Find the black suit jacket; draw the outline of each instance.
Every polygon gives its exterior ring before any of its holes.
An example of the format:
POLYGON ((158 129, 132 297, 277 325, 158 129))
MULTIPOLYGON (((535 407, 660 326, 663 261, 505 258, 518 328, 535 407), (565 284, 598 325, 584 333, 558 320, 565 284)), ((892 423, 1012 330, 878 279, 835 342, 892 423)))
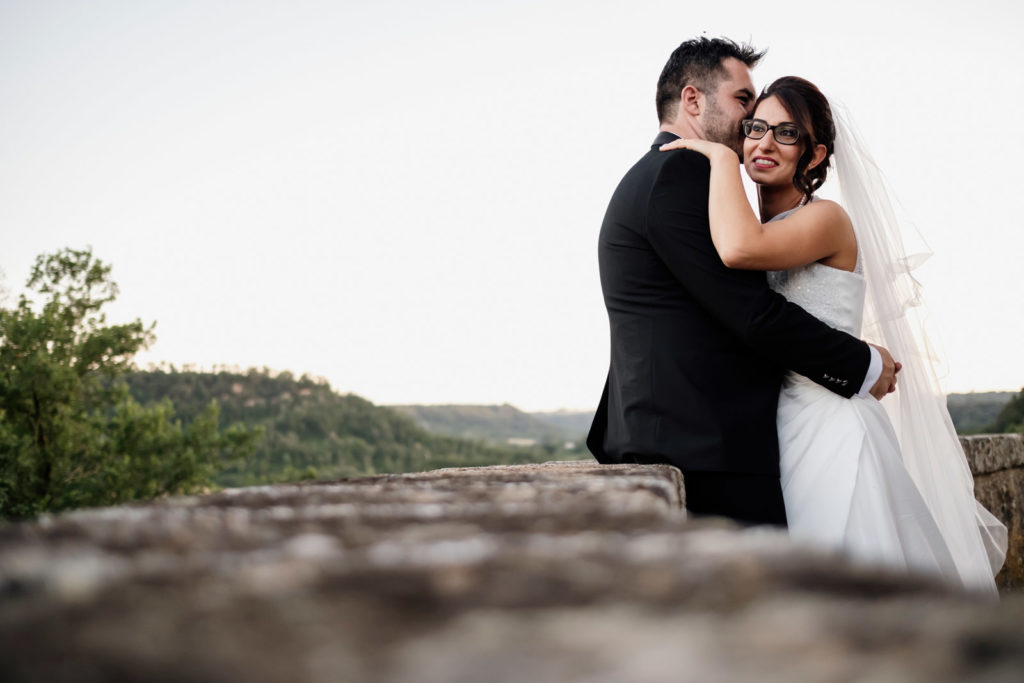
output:
POLYGON ((607 382, 586 444, 601 463, 640 462, 669 462, 684 470, 779 474, 776 410, 784 368, 791 368, 844 397, 852 396, 862 384, 871 360, 867 344, 826 325, 768 288, 765 272, 726 269, 711 241, 708 218, 709 163, 703 155, 687 150, 660 152, 657 147, 678 137, 662 131, 649 152, 628 171, 612 196, 599 236, 599 260, 602 288, 610 322, 611 362, 607 382))

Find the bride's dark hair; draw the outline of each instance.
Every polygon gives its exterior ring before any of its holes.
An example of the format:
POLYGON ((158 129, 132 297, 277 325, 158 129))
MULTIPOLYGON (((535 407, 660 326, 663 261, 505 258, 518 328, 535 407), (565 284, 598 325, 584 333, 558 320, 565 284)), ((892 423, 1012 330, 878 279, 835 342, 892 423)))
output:
POLYGON ((815 85, 805 79, 793 76, 786 76, 778 79, 765 88, 757 99, 755 106, 769 97, 775 97, 785 107, 801 130, 803 152, 798 162, 793 181, 796 188, 809 197, 825 182, 829 165, 834 149, 836 130, 831 109, 827 99, 815 85), (826 147, 826 157, 812 169, 807 169, 818 143, 826 147))

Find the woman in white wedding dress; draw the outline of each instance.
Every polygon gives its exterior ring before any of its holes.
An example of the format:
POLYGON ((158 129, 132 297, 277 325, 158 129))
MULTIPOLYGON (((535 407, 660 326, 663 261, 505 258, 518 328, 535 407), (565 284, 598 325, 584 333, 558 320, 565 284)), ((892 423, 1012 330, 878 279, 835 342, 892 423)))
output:
POLYGON ((802 376, 789 372, 781 390, 777 417, 782 485, 790 532, 794 538, 845 552, 856 560, 932 574, 954 584, 995 595, 994 575, 1005 558, 1006 529, 973 498, 973 482, 928 358, 927 340, 912 318, 917 292, 881 176, 846 123, 839 120, 839 135, 829 102, 813 84, 794 76, 776 80, 758 98, 752 118, 744 121, 744 167, 757 186, 761 221, 751 209, 742 186, 737 155, 725 145, 699 140, 678 140, 661 149, 690 149, 706 155, 711 163, 709 214, 712 238, 722 260, 728 267, 768 271, 771 287, 832 326, 883 345, 903 364, 899 391, 881 403, 872 398, 844 399, 802 376), (845 205, 816 198, 835 153, 845 205))

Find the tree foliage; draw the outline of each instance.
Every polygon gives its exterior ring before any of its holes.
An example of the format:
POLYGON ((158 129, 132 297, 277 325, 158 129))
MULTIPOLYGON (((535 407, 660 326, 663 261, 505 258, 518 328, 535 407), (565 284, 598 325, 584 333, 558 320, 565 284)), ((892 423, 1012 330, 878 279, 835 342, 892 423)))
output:
POLYGON ((473 466, 538 462, 563 457, 579 457, 579 453, 556 453, 549 449, 505 446, 428 432, 408 417, 352 394, 337 394, 326 381, 255 369, 244 372, 197 372, 172 368, 130 373, 126 378, 134 397, 142 403, 169 398, 184 417, 216 399, 226 419, 264 430, 265 435, 251 456, 228 467, 215 477, 217 485, 234 486, 373 474, 417 471, 452 466, 473 466))
POLYGON ((988 426, 985 431, 992 433, 1024 433, 1024 387, 1021 392, 1015 396, 1005 405, 996 418, 993 423, 988 426))
POLYGON ((23 518, 42 512, 91 505, 110 504, 168 493, 187 492, 209 484, 212 475, 226 464, 249 452, 255 437, 241 429, 219 431, 217 404, 209 404, 188 426, 175 419, 170 401, 141 407, 119 379, 131 368, 134 355, 154 341, 153 328, 138 320, 125 324, 109 325, 102 309, 118 295, 117 285, 110 279, 110 268, 93 257, 91 250, 65 250, 38 257, 23 293, 13 308, 0 308, 0 517, 23 518))
POLYGON ((946 397, 948 410, 958 434, 966 435, 984 433, 996 418, 1005 405, 1015 396, 1015 392, 969 392, 971 393, 950 394, 946 397))

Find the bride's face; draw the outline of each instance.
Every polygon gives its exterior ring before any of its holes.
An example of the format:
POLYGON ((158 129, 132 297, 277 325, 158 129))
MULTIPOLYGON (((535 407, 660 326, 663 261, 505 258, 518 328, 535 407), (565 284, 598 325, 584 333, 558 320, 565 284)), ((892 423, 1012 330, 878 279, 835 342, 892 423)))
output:
MULTIPOLYGON (((798 139, 795 144, 781 144, 777 142, 774 129, 758 140, 745 138, 743 152, 744 166, 749 177, 758 185, 779 186, 792 186, 798 162, 804 148, 804 139, 798 139)), ((769 126, 785 123, 793 123, 793 119, 789 113, 775 97, 769 97, 762 101, 757 107, 752 117, 766 121, 769 126)))

